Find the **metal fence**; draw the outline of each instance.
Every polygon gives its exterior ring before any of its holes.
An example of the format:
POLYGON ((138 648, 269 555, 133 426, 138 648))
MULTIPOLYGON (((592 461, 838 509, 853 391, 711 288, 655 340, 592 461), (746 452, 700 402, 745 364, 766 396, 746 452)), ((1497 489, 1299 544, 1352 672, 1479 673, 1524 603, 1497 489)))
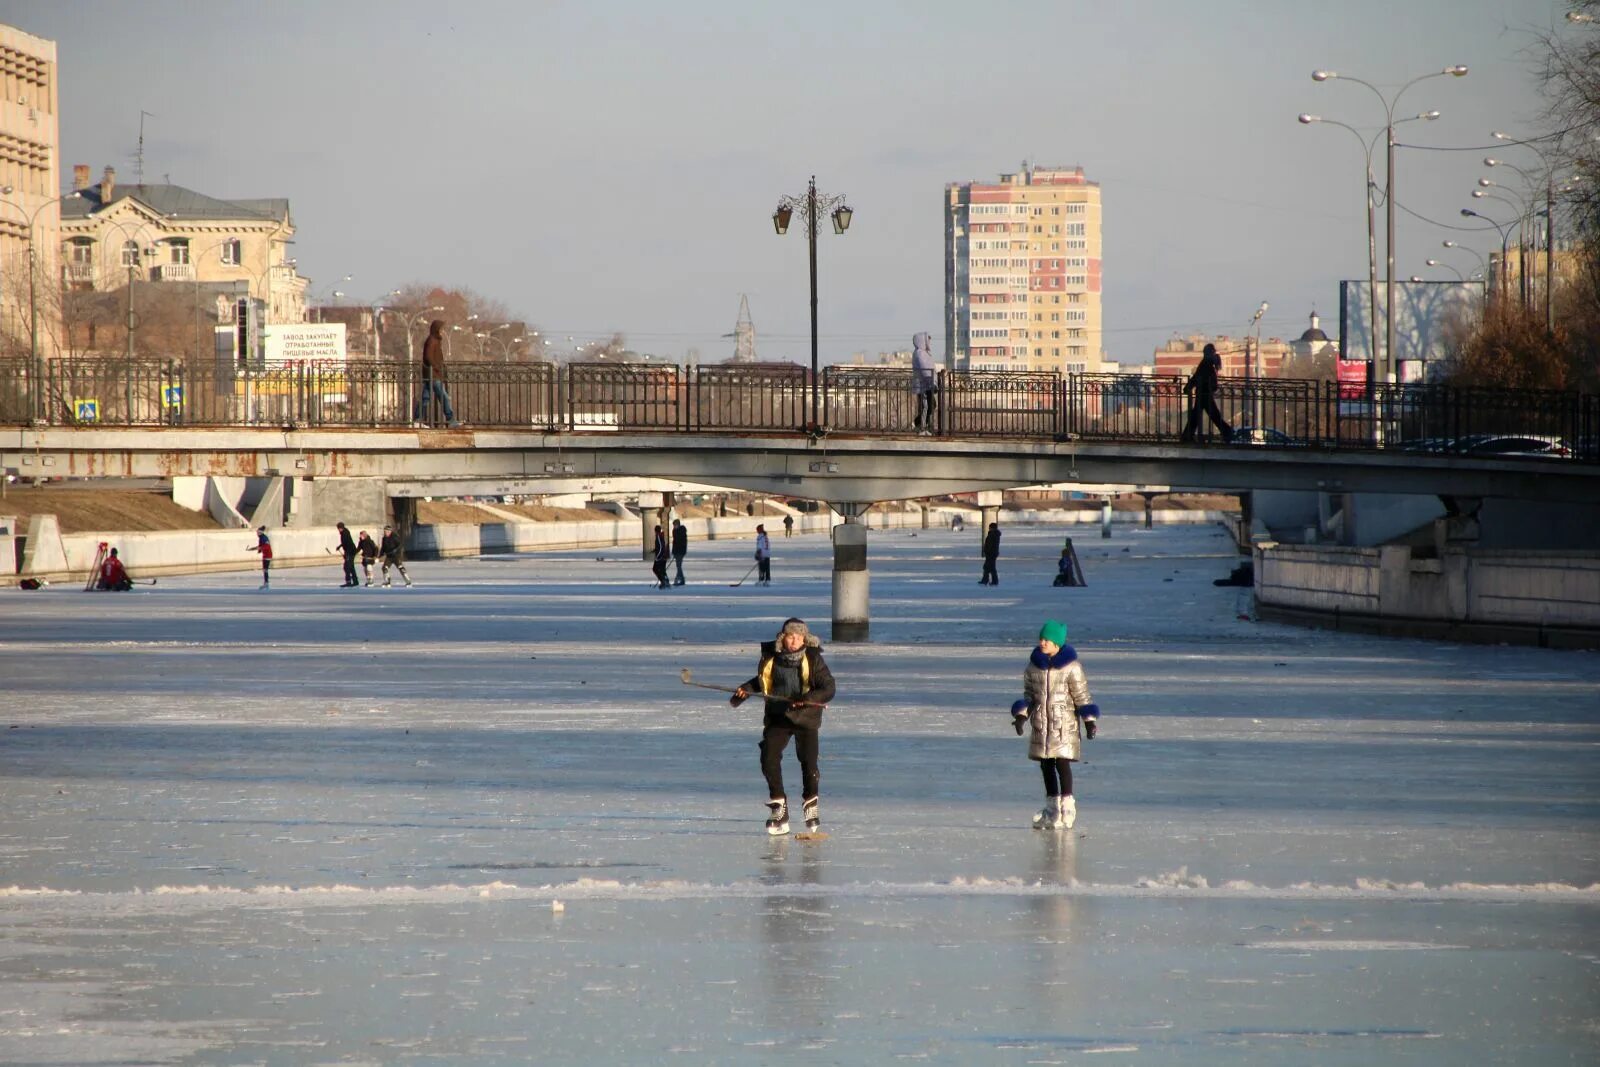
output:
MULTIPOLYGON (((826 366, 815 382, 802 366, 630 364, 460 363, 450 365, 447 386, 456 417, 473 427, 570 432, 623 431, 793 433, 805 431, 814 386, 827 432, 857 435, 910 435, 917 406, 910 369, 826 366)), ((423 406, 417 365, 387 361, 309 361, 247 367, 228 360, 17 359, 0 359, 0 425, 386 428, 440 422, 444 413, 423 406)), ((1224 381, 1215 398, 1245 444, 1316 449, 1400 449, 1442 453, 1477 452, 1496 435, 1539 439, 1557 456, 1600 463, 1600 396, 1579 393, 1379 384, 1355 393, 1335 382, 1288 379, 1224 381)), ((1176 442, 1191 409, 1180 377, 1096 374, 940 372, 933 432, 955 438, 1176 442)))

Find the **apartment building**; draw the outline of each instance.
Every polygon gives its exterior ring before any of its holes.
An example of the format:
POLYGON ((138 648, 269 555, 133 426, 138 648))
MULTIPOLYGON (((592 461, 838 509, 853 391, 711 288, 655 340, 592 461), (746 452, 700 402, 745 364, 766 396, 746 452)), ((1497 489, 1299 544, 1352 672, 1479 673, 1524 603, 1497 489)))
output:
POLYGON ((0 25, 0 333, 5 350, 26 352, 36 349, 41 355, 54 355, 60 331, 60 313, 57 301, 36 299, 37 288, 29 285, 30 278, 54 278, 59 238, 59 134, 56 44, 9 26, 0 25))
MULTIPOLYGON (((1224 380, 1246 379, 1252 377, 1272 378, 1284 376, 1283 369, 1292 356, 1291 345, 1276 337, 1262 337, 1258 353, 1254 336, 1243 337, 1190 335, 1186 337, 1173 337, 1153 352, 1154 374, 1164 377, 1179 376, 1187 379, 1199 362, 1204 346, 1208 343, 1214 344, 1222 362, 1219 376, 1224 380)), ((1320 330, 1313 325, 1314 332, 1321 334, 1320 330)))
POLYGON ((1015 173, 1001 174, 997 183, 964 182, 947 184, 945 212, 946 367, 978 371, 1100 371, 1103 365, 1101 195, 1099 185, 1086 179, 1082 167, 1026 167, 1015 173))
POLYGON ((221 200, 174 184, 120 184, 114 168, 106 167, 99 183, 91 182, 89 166, 74 166, 73 190, 61 204, 62 275, 69 289, 102 291, 126 287, 131 280, 182 285, 251 296, 263 303, 268 325, 303 322, 308 279, 297 274, 295 263, 287 254, 295 230, 286 198, 221 200))

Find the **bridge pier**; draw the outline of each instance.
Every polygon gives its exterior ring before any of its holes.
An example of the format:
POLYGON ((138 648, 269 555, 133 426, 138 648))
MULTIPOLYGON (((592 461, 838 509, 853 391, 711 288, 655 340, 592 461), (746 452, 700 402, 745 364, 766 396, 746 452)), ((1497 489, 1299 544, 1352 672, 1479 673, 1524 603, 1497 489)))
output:
POLYGON ((843 517, 844 522, 833 527, 832 621, 831 638, 834 642, 864 642, 869 639, 870 619, 869 596, 870 578, 867 562, 867 528, 860 518, 873 505, 869 502, 830 502, 830 507, 843 517))
POLYGON ((642 559, 651 562, 654 558, 654 527, 663 523, 664 493, 640 493, 638 497, 639 511, 641 520, 642 550, 642 559))

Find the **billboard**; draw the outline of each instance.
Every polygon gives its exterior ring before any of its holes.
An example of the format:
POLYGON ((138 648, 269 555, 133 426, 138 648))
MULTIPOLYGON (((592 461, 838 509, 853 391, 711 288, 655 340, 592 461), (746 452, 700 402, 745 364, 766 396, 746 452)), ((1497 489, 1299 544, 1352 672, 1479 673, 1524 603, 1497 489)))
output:
POLYGON ((309 360, 345 362, 346 356, 346 328, 344 322, 320 323, 270 324, 262 328, 265 360, 269 363, 309 360))
MULTIPOLYGON (((1424 380, 1427 365, 1445 358, 1446 324, 1477 315, 1486 296, 1482 282, 1441 281, 1403 282, 1396 279, 1394 335, 1397 381, 1424 380)), ((1375 303, 1368 280, 1341 280, 1339 339, 1341 360, 1365 363, 1372 361, 1374 349, 1371 314, 1375 303)), ((1376 292, 1377 329, 1381 336, 1386 331, 1385 316, 1386 283, 1380 280, 1376 292)))

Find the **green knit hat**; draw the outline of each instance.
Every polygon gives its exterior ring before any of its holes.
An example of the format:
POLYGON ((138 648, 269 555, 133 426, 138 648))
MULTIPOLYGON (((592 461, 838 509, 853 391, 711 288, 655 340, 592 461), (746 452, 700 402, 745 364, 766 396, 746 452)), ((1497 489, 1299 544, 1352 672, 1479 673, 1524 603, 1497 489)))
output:
POLYGON ((1039 640, 1047 640, 1058 646, 1066 645, 1067 629, 1064 623, 1051 619, 1044 623, 1039 634, 1039 640))

